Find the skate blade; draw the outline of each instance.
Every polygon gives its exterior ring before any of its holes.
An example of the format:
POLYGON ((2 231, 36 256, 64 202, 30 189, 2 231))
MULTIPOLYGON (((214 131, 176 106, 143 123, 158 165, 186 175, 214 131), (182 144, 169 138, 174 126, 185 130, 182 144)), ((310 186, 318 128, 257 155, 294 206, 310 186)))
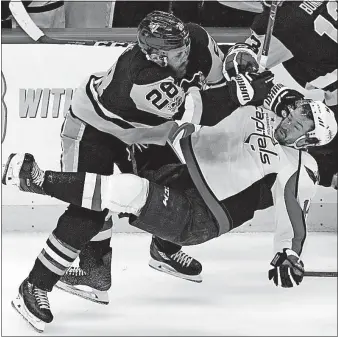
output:
POLYGON ((62 290, 85 299, 92 301, 96 303, 107 305, 109 304, 109 299, 108 292, 106 291, 93 290, 93 289, 87 286, 75 286, 69 285, 63 282, 59 281, 58 283, 57 281, 56 287, 62 290))
POLYGON ((168 265, 162 262, 156 261, 155 259, 151 259, 149 262, 149 266, 154 269, 168 274, 173 276, 197 283, 201 283, 202 279, 201 275, 188 275, 177 272, 175 269, 168 265))
POLYGON ((24 301, 21 295, 19 293, 18 295, 11 303, 14 309, 32 326, 37 332, 41 333, 44 331, 46 323, 38 318, 36 316, 29 312, 29 311, 24 303, 24 301))
POLYGON ((18 186, 20 185, 19 174, 20 171, 24 160, 24 154, 20 154, 12 153, 8 158, 8 159, 4 167, 2 178, 2 184, 7 185, 14 185, 18 186), (12 166, 14 165, 15 167, 15 162, 13 165, 13 159, 16 163, 16 164, 20 164, 17 168, 19 169, 17 173, 12 166))

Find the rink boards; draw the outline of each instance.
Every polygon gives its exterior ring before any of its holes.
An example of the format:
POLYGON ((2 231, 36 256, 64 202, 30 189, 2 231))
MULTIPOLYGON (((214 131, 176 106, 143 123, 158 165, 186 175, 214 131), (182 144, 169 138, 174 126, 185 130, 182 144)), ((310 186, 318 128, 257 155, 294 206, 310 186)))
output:
MULTIPOLYGON (((70 104, 74 90, 77 86, 88 74, 107 70, 125 48, 119 47, 53 45, 4 44, 2 52, 2 71, 1 75, 2 85, 2 160, 3 164, 11 152, 30 152, 34 154, 42 168, 60 170, 60 161, 61 145, 59 135, 64 116, 70 104)), ((2 193, 2 228, 6 231, 12 230, 25 231, 49 231, 55 227, 57 219, 62 213, 66 205, 51 198, 16 191, 4 186, 2 193)), ((313 201, 309 216, 309 229, 316 231, 337 231, 337 192, 330 188, 319 188, 318 192, 313 201)), ((273 214, 272 209, 258 212, 253 221, 243 226, 240 231, 272 231, 273 214)), ((130 226, 124 221, 117 221, 115 231, 122 232, 139 231, 130 226)))

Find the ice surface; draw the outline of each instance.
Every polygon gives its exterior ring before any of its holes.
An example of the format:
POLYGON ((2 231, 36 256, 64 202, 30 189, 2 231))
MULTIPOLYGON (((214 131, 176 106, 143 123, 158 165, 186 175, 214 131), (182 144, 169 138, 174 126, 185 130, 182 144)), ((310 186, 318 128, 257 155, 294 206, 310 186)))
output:
MULTIPOLYGON (((272 255, 272 233, 246 233, 244 234, 228 234, 199 246, 185 248, 186 252, 203 262, 203 282, 199 284, 176 278, 159 272, 148 267, 150 234, 114 234, 111 243, 113 251, 112 274, 113 278, 110 293, 110 304, 106 306, 93 303, 56 289, 49 295, 54 321, 47 326, 43 335, 53 336, 101 336, 141 336, 188 336, 225 335, 236 336, 307 336, 337 336, 337 278, 306 278, 300 286, 292 289, 276 288, 267 278, 267 272, 272 255)), ((29 234, 10 232, 2 235, 2 335, 30 336, 38 334, 15 312, 10 303, 17 293, 18 286, 28 274, 49 233, 29 234)), ((337 270, 337 233, 309 233, 303 259, 308 270, 337 270)))

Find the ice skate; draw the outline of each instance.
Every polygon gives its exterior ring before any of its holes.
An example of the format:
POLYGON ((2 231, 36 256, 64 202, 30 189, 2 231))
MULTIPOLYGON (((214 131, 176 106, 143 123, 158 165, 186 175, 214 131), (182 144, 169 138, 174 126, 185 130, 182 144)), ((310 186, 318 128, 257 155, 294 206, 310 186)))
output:
POLYGON ((12 153, 9 157, 5 166, 4 171, 2 177, 2 184, 7 185, 13 185, 18 187, 22 191, 23 191, 41 194, 46 194, 43 190, 42 186, 44 179, 44 171, 39 168, 34 158, 34 156, 28 153, 12 153))
POLYGON ((111 251, 105 254, 99 262, 93 257, 93 253, 88 249, 84 252, 81 253, 86 256, 83 258, 84 262, 78 267, 70 267, 57 283, 56 287, 70 293, 100 304, 109 304, 108 290, 111 288, 111 259, 112 253, 111 251))
POLYGON ((159 250, 154 241, 152 241, 150 249, 151 260, 149 262, 149 266, 157 270, 180 278, 199 283, 202 282, 202 278, 200 274, 202 270, 202 265, 196 260, 185 253, 181 250, 174 254, 170 255, 160 251, 159 250))
POLYGON ((47 296, 47 292, 38 288, 29 282, 26 278, 22 283, 19 288, 19 292, 16 298, 11 302, 13 306, 22 317, 28 321, 37 332, 43 332, 45 328, 45 324, 52 322, 53 316, 51 312, 50 307, 49 301, 47 296))

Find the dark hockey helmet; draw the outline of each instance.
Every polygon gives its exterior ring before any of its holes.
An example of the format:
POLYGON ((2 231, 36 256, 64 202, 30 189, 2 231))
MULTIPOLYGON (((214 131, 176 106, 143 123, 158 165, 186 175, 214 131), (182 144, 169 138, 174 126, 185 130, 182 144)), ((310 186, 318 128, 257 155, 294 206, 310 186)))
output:
POLYGON ((148 59, 159 64, 161 66, 167 66, 167 53, 168 51, 190 45, 190 41, 189 32, 182 21, 173 15, 169 13, 161 11, 153 11, 144 18, 140 23, 138 27, 137 34, 138 43, 142 51, 146 54, 148 59))

